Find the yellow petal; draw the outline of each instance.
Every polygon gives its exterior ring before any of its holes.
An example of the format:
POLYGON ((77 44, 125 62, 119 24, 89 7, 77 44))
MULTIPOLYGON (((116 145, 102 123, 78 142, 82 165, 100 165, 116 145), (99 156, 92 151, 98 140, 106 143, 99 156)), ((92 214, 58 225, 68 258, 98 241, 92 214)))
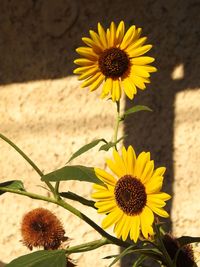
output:
MULTIPOLYGON (((157 70, 157 68, 152 66, 148 66, 150 65, 146 66, 148 65, 140 67, 145 71, 151 73, 152 72, 156 72, 157 70)), ((144 75, 144 77, 145 77, 145 76, 144 75)))
POLYGON ((149 163, 150 158, 150 154, 149 152, 145 153, 147 152, 143 152, 141 153, 140 153, 136 161, 134 173, 134 176, 140 179, 141 176, 147 163, 148 161, 149 163))
POLYGON ((121 97, 121 84, 119 80, 116 86, 116 101, 119 101, 121 97))
POLYGON ((153 174, 153 178, 155 176, 163 176, 166 170, 166 167, 160 167, 156 169, 153 174))
POLYGON ((96 44, 94 42, 92 39, 91 39, 87 37, 82 37, 82 41, 87 45, 91 47, 96 44))
MULTIPOLYGON (((99 72, 94 75, 90 77, 81 84, 82 89, 83 88, 86 87, 90 85, 98 79, 102 74, 99 72)), ((104 78, 105 80, 105 77, 104 78)))
POLYGON ((76 49, 76 52, 81 55, 89 59, 94 61, 98 60, 98 55, 95 53, 94 52, 92 49, 93 48, 85 47, 80 47, 76 49))
POLYGON ((144 184, 149 181, 152 176, 154 169, 154 161, 152 160, 148 162, 147 162, 143 172, 142 173, 140 177, 143 183, 144 184))
POLYGON ((135 30, 134 35, 132 41, 132 43, 134 43, 140 38, 142 31, 142 29, 140 28, 136 29, 135 30))
POLYGON ((142 233, 145 238, 148 239, 148 235, 151 233, 149 233, 150 227, 151 227, 154 220, 154 216, 152 211, 149 207, 145 206, 141 214, 140 213, 141 229, 142 233))
POLYGON ((103 98, 107 96, 112 89, 112 84, 113 82, 111 78, 106 78, 106 80, 102 89, 102 92, 101 97, 103 98))
POLYGON ((132 217, 130 216, 126 216, 126 217, 123 229, 122 230, 122 239, 124 242, 127 238, 130 232, 131 225, 132 221, 132 217))
POLYGON ((106 183, 107 184, 114 186, 116 184, 116 180, 115 179, 112 175, 101 169, 97 168, 95 168, 95 173, 99 179, 106 183))
POLYGON ((103 203, 99 202, 97 202, 95 203, 95 207, 99 208, 98 209, 98 213, 108 213, 112 211, 114 211, 112 210, 116 207, 116 203, 115 200, 110 200, 112 201, 103 201, 103 203))
POLYGON ((115 46, 116 42, 116 27, 114 22, 111 22, 110 29, 110 45, 111 47, 115 46))
POLYGON ((165 206, 167 204, 164 202, 168 200, 172 198, 171 197, 169 194, 162 192, 161 193, 155 194, 151 194, 147 195, 147 205, 151 207, 154 206, 158 207, 156 208, 161 208, 165 206))
POLYGON ((97 46, 99 47, 101 51, 105 48, 103 47, 99 37, 97 33, 91 30, 89 32, 92 39, 96 45, 97 46))
POLYGON ((134 175, 134 171, 136 160, 136 155, 134 150, 132 146, 129 146, 127 152, 127 165, 128 171, 127 171, 130 175, 134 175))
POLYGON ((127 215, 122 212, 122 215, 119 221, 115 224, 114 231, 117 237, 120 238, 122 234, 124 225, 126 220, 127 215))
POLYGON ((132 217, 132 222, 130 230, 130 238, 136 243, 138 239, 140 231, 140 217, 137 215, 132 217))
POLYGON ((90 91, 94 91, 95 90, 100 86, 104 79, 105 78, 103 74, 99 74, 101 75, 94 81, 90 87, 90 91))
POLYGON ((79 76, 78 80, 83 80, 88 78, 93 75, 97 73, 100 73, 98 67, 99 66, 93 66, 93 67, 83 73, 79 76))
POLYGON ((111 43, 110 42, 111 38, 109 37, 111 37, 110 33, 110 29, 107 29, 106 32, 106 37, 108 45, 108 49, 109 48, 111 47, 111 43))
POLYGON ((124 165, 126 169, 126 174, 128 174, 128 169, 127 156, 127 152, 124 146, 122 148, 122 157, 124 164, 124 165))
POLYGON ((113 80, 112 94, 111 92, 112 96, 112 100, 114 101, 118 101, 119 100, 121 96, 121 91, 120 82, 117 78, 117 80, 113 80))
POLYGON ((131 77, 131 78, 135 85, 136 86, 141 89, 144 90, 146 87, 144 83, 143 78, 135 75, 136 74, 132 74, 131 77))
POLYGON ((156 198, 152 196, 155 194, 149 194, 151 195, 147 195, 147 206, 154 206, 160 208, 164 207, 166 204, 167 203, 159 198, 156 198))
POLYGON ((117 44, 120 44, 124 36, 125 28, 124 22, 122 21, 121 21, 118 26, 117 29, 116 34, 117 44))
POLYGON ((172 198, 171 197, 169 194, 162 192, 161 192, 157 194, 148 195, 151 196, 153 198, 158 198, 164 201, 166 201, 172 198))
POLYGON ((146 183, 145 188, 146 186, 146 193, 148 194, 159 193, 159 192, 162 187, 163 181, 163 177, 161 176, 157 176, 155 177, 150 179, 150 181, 146 183))
POLYGON ((133 99, 133 98, 137 91, 136 92, 136 88, 130 77, 128 77, 122 80, 122 82, 123 88, 126 95, 131 99, 133 99))
POLYGON ((73 72, 75 74, 80 74, 86 72, 86 71, 96 69, 96 66, 94 65, 90 65, 92 66, 85 66, 76 68, 73 72))
POLYGON ((146 78, 150 77, 150 75, 148 71, 142 66, 133 65, 131 68, 131 71, 137 76, 144 77, 148 77, 146 78))
POLYGON ((119 154, 116 150, 117 149, 113 149, 113 156, 116 163, 121 170, 123 174, 123 175, 127 174, 126 169, 126 167, 123 160, 119 154))
POLYGON ((132 58, 131 61, 131 63, 135 65, 139 65, 143 66, 144 65, 149 64, 155 61, 156 60, 152 57, 145 56, 141 56, 141 57, 132 58))
POLYGON ((114 174, 116 174, 119 178, 125 175, 124 174, 124 173, 118 165, 110 159, 106 159, 106 163, 107 165, 114 174))
POLYGON ((117 223, 121 218, 123 214, 121 210, 118 208, 117 208, 114 210, 106 216, 102 222, 102 228, 105 229, 109 227, 113 224, 117 223))
POLYGON ((114 199, 114 197, 113 193, 108 190, 104 191, 106 190, 95 192, 91 194, 92 198, 97 199, 105 200, 112 199, 110 200, 114 199))
POLYGON ((136 48, 137 49, 133 49, 130 53, 129 51, 129 56, 132 57, 137 57, 144 54, 149 51, 152 47, 152 45, 144 45, 144 46, 136 48))
POLYGON ((88 60, 90 59, 82 58, 77 58, 79 59, 75 59, 74 62, 76 64, 82 66, 89 66, 94 64, 94 61, 88 60))
POLYGON ((93 184, 93 189, 98 190, 102 191, 100 190, 106 190, 107 191, 108 190, 106 185, 93 184))
POLYGON ((133 38, 135 30, 135 26, 133 24, 128 30, 126 33, 120 46, 120 49, 124 50, 131 42, 133 38))
POLYGON ((155 205, 151 205, 149 206, 152 211, 161 217, 168 218, 169 216, 168 212, 161 208, 157 208, 155 205))
POLYGON ((146 41, 147 39, 147 37, 142 37, 144 38, 141 38, 135 41, 134 43, 127 47, 126 52, 129 53, 130 53, 135 49, 142 46, 146 41))
POLYGON ((98 24, 98 31, 100 38, 102 44, 105 49, 107 48, 107 43, 105 30, 103 28, 99 22, 98 24))

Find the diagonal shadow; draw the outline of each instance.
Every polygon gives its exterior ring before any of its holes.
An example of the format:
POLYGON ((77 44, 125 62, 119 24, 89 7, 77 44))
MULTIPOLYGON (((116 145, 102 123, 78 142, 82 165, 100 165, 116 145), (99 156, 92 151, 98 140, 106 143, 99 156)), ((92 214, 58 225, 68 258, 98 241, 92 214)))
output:
MULTIPOLYGON (((15 0, 1 1, 0 18, 0 85, 44 79, 52 79, 70 76, 74 67, 73 61, 76 56, 74 50, 81 45, 81 36, 87 35, 90 28, 96 29, 97 22, 101 21, 105 27, 112 21, 118 22, 123 19, 129 25, 134 24, 144 29, 144 34, 149 37, 149 42, 155 44, 152 54, 156 59, 156 65, 159 69, 158 73, 152 75, 152 82, 145 93, 140 91, 133 102, 150 106, 155 111, 152 113, 140 113, 140 115, 130 116, 125 122, 124 131, 128 136, 125 141, 126 145, 133 144, 138 153, 143 150, 151 151, 152 157, 158 166, 164 165, 168 168, 165 180, 165 191, 173 195, 173 181, 174 177, 173 164, 174 111, 174 100, 177 92, 182 91, 187 88, 194 89, 200 86, 198 74, 200 62, 200 55, 198 47, 200 38, 199 27, 199 21, 200 4, 198 0, 172 0, 166 1, 140 0, 84 0, 80 1, 58 0, 21 0, 19 5, 15 0), (177 80, 172 80, 172 73, 175 67, 181 63, 185 71, 183 77, 177 80)), ((132 266, 130 257, 121 260, 121 266, 132 266)), ((126 109, 132 106, 132 102, 126 100, 126 109)), ((169 204, 168 211, 172 210, 169 204)))

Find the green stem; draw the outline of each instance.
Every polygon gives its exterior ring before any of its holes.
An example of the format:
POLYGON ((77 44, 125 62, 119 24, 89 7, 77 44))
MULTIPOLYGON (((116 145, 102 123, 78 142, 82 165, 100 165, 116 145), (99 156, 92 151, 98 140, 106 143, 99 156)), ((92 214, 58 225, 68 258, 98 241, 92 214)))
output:
MULTIPOLYGON (((43 173, 35 164, 22 150, 9 139, 7 137, 0 133, 0 138, 2 139, 15 149, 32 167, 39 175, 41 178, 43 175, 43 173)), ((46 184, 49 188, 53 194, 55 194, 54 189, 50 182, 46 181, 45 182, 46 184)))
POLYGON ((65 200, 61 199, 52 198, 44 196, 29 192, 10 188, 6 187, 0 187, 0 191, 8 192, 26 196, 31 198, 41 200, 52 203, 56 204, 71 212, 71 213, 75 215, 87 223, 110 242, 119 246, 125 247, 125 248, 130 246, 131 244, 128 243, 118 239, 110 235, 106 232, 92 220, 88 217, 72 206, 64 201, 65 200))
POLYGON ((55 185, 55 196, 57 200, 60 199, 59 189, 60 181, 57 181, 55 185))
POLYGON ((120 100, 116 102, 117 106, 117 114, 115 124, 114 131, 113 142, 116 142, 118 137, 118 133, 120 121, 121 121, 120 114, 120 100))
POLYGON ((101 238, 101 239, 90 242, 85 243, 83 244, 70 247, 65 250, 67 254, 78 253, 84 252, 97 249, 98 248, 104 245, 108 244, 112 244, 112 242, 111 242, 106 238, 101 238))
POLYGON ((159 246, 162 253, 165 259, 167 266, 168 267, 174 267, 174 265, 166 249, 162 240, 162 238, 160 234, 159 228, 160 227, 155 224, 154 225, 155 225, 155 229, 156 235, 158 239, 159 243, 160 246, 159 246))

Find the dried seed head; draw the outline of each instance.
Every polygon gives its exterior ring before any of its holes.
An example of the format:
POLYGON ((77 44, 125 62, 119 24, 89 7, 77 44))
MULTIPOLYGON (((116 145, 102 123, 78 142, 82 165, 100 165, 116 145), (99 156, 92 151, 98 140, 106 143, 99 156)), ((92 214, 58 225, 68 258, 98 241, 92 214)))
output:
POLYGON ((46 209, 42 208, 38 208, 31 211, 26 214, 25 215, 22 221, 21 228, 21 232, 23 240, 22 240, 25 245, 26 245, 31 251, 33 247, 42 247, 47 250, 52 249, 52 250, 56 249, 60 246, 61 242, 65 240, 64 236, 65 232, 61 223, 58 219, 53 213, 46 209))
POLYGON ((177 239, 173 237, 169 234, 165 234, 163 238, 163 242, 166 249, 171 259, 174 260, 175 257, 178 250, 180 249, 177 259, 176 264, 177 267, 191 267, 195 266, 195 263, 193 250, 191 245, 188 245, 190 244, 181 247, 177 239))

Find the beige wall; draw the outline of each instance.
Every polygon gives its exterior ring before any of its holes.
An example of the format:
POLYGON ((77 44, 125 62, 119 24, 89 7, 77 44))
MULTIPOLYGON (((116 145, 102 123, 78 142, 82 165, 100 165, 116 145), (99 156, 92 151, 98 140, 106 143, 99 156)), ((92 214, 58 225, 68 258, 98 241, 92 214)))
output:
MULTIPOLYGON (((153 77, 151 87, 145 92, 140 92, 135 103, 146 104, 153 108, 154 112, 134 116, 125 121, 120 133, 129 134, 124 143, 134 145, 137 151, 150 150, 158 165, 166 165, 168 169, 165 182, 165 189, 174 196, 168 208, 171 212, 172 228, 175 235, 200 235, 200 208, 199 199, 200 185, 199 181, 200 135, 200 96, 198 38, 198 7, 194 1, 124 1, 117 0, 113 1, 69 1, 65 0, 53 1, 31 1, 23 0, 19 5, 14 1, 6 1, 1 5, 0 28, 0 63, 0 131, 14 141, 46 173, 64 165, 69 157, 81 146, 95 138, 109 138, 112 134, 114 119, 114 107, 110 101, 102 101, 98 99, 99 91, 91 94, 79 88, 77 78, 71 75, 75 56, 74 49, 81 44, 81 37, 100 21, 106 26, 112 20, 117 21, 124 19, 127 24, 135 24, 144 28, 144 33, 154 45, 153 55, 157 59, 156 64, 159 70, 153 77)), ((0 229, 1 238, 0 247, 0 260, 6 263, 28 251, 20 242, 20 222, 24 213, 35 207, 44 206, 54 211, 62 220, 67 234, 72 240, 72 244, 89 241, 98 236, 91 228, 70 214, 52 205, 5 193, 0 199, 1 212, 0 229)), ((41 184, 39 177, 25 161, 11 148, 0 140, 0 171, 1 169, 0 182, 13 179, 21 179, 27 188, 35 192, 45 192, 37 185, 41 184)), ((108 246, 93 252, 74 256, 78 261, 78 266, 89 266, 95 262, 97 266, 108 266, 108 262, 100 259, 119 250, 115 247, 108 246)), ((73 163, 104 167, 104 153, 94 149, 76 160, 73 163)), ((62 183, 63 190, 72 190, 87 197, 91 191, 91 185, 74 182, 62 183)), ((86 213, 99 224, 102 218, 89 208, 86 213)), ((123 104, 124 108, 130 107, 132 103, 124 99, 123 104)))

